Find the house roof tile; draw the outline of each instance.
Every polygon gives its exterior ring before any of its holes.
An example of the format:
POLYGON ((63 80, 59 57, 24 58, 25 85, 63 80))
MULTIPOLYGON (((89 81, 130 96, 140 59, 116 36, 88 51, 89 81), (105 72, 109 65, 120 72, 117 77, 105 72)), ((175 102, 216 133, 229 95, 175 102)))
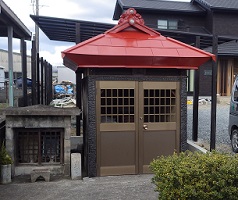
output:
POLYGON ((193 0, 198 3, 199 3, 199 4, 212 9, 221 9, 225 10, 229 9, 234 10, 238 10, 238 1, 236 0, 193 0))
POLYGON ((193 4, 189 2, 168 1, 163 0, 117 0, 117 2, 113 19, 119 19, 120 16, 119 16, 117 12, 119 8, 117 7, 121 7, 124 11, 125 10, 131 7, 132 7, 138 10, 140 9, 149 10, 155 10, 172 11, 177 12, 175 11, 190 13, 204 13, 204 10, 200 7, 193 4))
MULTIPOLYGON (((221 56, 238 56, 238 40, 232 40, 232 41, 220 44, 219 46, 218 44, 218 55, 221 56)), ((204 50, 211 53, 212 51, 212 47, 207 47, 209 48, 205 48, 204 50)))

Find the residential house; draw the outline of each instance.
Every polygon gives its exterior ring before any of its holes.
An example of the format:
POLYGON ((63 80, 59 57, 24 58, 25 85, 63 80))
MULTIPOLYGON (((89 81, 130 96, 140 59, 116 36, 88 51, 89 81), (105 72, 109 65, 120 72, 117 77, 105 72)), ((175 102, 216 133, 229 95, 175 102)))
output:
MULTIPOLYGON (((231 87, 235 77, 238 73, 238 55, 236 51, 238 35, 238 0, 192 0, 189 2, 185 2, 156 0, 150 1, 152 0, 117 0, 114 12, 113 19, 118 20, 121 14, 126 10, 131 7, 135 8, 142 16, 146 25, 157 30, 163 34, 194 46, 196 43, 196 36, 200 36, 200 48, 204 49, 212 45, 212 39, 213 35, 217 35, 219 45, 222 44, 218 49, 218 66, 217 93, 221 95, 230 95, 231 87), (226 44, 223 44, 225 42, 230 42, 226 44)), ((204 95, 206 96, 211 94, 211 82, 212 64, 200 67, 200 95, 204 95)), ((188 92, 192 92, 194 81, 193 77, 194 73, 193 71, 188 71, 188 92)), ((209 50, 211 51, 211 46, 209 50)))

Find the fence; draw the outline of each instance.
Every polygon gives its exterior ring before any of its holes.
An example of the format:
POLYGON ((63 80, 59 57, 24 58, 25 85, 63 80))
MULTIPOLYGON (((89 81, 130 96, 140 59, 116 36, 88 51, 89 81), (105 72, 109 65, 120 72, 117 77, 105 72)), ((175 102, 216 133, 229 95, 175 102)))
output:
POLYGON ((5 144, 5 121, 1 121, 3 122, 0 121, 0 149, 1 148, 3 141, 5 144))

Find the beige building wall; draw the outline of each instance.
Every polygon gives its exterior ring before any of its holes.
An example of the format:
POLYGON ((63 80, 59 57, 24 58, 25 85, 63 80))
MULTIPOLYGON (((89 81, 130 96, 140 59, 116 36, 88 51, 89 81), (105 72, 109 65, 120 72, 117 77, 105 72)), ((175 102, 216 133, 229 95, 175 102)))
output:
MULTIPOLYGON (((20 74, 22 73, 21 54, 19 53, 13 53, 13 68, 14 78, 16 78, 23 75, 20 74)), ((0 66, 4 67, 4 72, 8 72, 8 51, 0 49, 0 66)), ((30 78, 31 78, 31 56, 27 56, 27 77, 30 78)))

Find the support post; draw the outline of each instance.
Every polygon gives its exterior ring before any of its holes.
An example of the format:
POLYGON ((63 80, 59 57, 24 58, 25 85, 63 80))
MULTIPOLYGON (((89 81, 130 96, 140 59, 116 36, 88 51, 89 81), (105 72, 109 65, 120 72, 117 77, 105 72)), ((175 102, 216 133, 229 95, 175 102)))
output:
MULTIPOLYGON (((216 61, 212 61, 212 90, 211 107, 211 126, 210 143, 210 151, 215 150, 216 136, 216 116, 217 98, 217 60, 216 61)), ((213 44, 212 53, 216 56, 216 60, 217 59, 218 51, 218 37, 217 35, 213 35, 213 44)))
MULTIPOLYGON (((81 102, 82 96, 82 71, 78 69, 76 72, 76 105, 82 112, 82 100, 81 102)), ((81 112, 80 116, 76 116, 76 135, 80 136, 81 134, 81 122, 83 119, 82 114, 81 112)), ((80 43, 81 41, 80 27, 80 23, 76 23, 76 44, 80 43)))
POLYGON ((27 64, 26 55, 27 57, 26 52, 26 43, 23 38, 22 40, 21 38, 21 50, 22 66, 22 82, 23 98, 23 105, 24 107, 28 105, 27 90, 27 64))
POLYGON ((37 82, 36 87, 36 88, 37 94, 36 92, 37 96, 37 104, 38 104, 42 103, 40 101, 41 97, 40 90, 40 62, 39 53, 37 53, 36 56, 36 84, 37 82))
POLYGON ((48 92, 47 94, 49 84, 48 69, 49 66, 47 61, 45 59, 44 64, 45 73, 44 76, 45 83, 44 86, 44 105, 47 105, 48 103, 48 92))
POLYGON ((32 100, 32 105, 36 105, 37 104, 36 95, 37 94, 36 91, 37 91, 36 88, 36 63, 37 65, 36 60, 36 44, 34 39, 32 42, 31 57, 31 70, 32 86, 31 90, 32 100))
POLYGON ((9 93, 8 95, 9 97, 9 107, 13 107, 14 105, 14 99, 13 82, 13 43, 12 45, 13 39, 13 27, 9 26, 8 29, 8 61, 9 77, 9 91, 8 89, 9 93))
MULTIPOLYGON (((192 140, 196 142, 198 139, 198 108, 199 92, 199 83, 200 85, 199 78, 199 69, 196 69, 194 75, 194 84, 193 101, 193 123, 192 140)), ((199 48, 200 48, 200 36, 196 36, 196 47, 199 48)))
POLYGON ((47 96, 47 104, 48 106, 51 102, 53 97, 52 98, 53 93, 52 95, 53 88, 51 87, 53 87, 52 82, 52 65, 48 63, 48 81, 47 96))
MULTIPOLYGON (((81 100, 82 96, 81 98, 82 86, 82 72, 79 70, 77 70, 76 73, 76 105, 82 112, 82 102, 81 100)), ((81 125, 80 121, 82 120, 82 114, 79 115, 81 116, 76 116, 76 135, 79 136, 81 135, 80 131, 81 129, 81 125)))
POLYGON ((41 58, 41 62, 40 60, 41 66, 41 96, 40 94, 41 98, 41 104, 44 105, 44 61, 42 56, 41 58))
POLYGON ((49 105, 52 100, 52 67, 46 60, 45 62, 45 105, 49 105))

